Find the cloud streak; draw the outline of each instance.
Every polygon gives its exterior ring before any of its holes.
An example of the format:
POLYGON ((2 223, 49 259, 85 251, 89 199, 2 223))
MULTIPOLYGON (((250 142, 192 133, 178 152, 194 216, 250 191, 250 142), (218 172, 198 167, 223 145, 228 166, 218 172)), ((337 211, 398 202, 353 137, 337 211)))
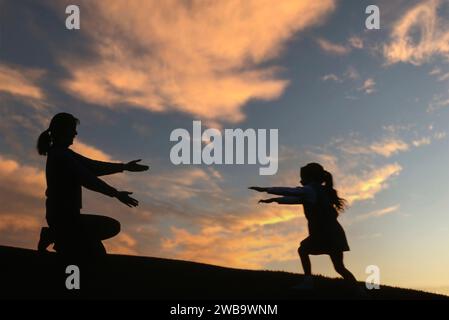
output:
POLYGON ((394 24, 389 43, 384 45, 383 52, 388 64, 403 62, 420 65, 428 61, 435 56, 441 56, 449 61, 449 27, 444 18, 438 15, 438 10, 442 3, 447 4, 447 1, 429 0, 418 4, 410 9, 394 24), (417 29, 419 31, 418 36, 414 35, 417 29))
POLYGON ((338 44, 334 43, 322 38, 320 38, 316 40, 321 49, 327 53, 337 55, 344 55, 348 54, 351 50, 351 48, 338 44))
POLYGON ((22 97, 41 100, 45 97, 45 96, 41 88, 37 83, 39 79, 43 76, 45 72, 39 69, 26 68, 17 66, 12 66, 0 63, 0 92, 5 92, 12 95, 22 97))
POLYGON ((244 1, 234 0, 222 2, 136 1, 114 1, 102 2, 82 1, 81 6, 86 7, 82 30, 88 30, 86 35, 91 38, 92 46, 99 58, 87 60, 75 56, 71 59, 60 59, 71 75, 62 85, 66 91, 87 102, 110 107, 128 105, 156 112, 167 111, 179 111, 211 120, 238 122, 245 118, 240 108, 251 99, 270 100, 280 97, 289 82, 279 76, 280 69, 275 66, 261 66, 280 55, 287 41, 296 33, 321 22, 335 7, 334 0, 312 1, 286 1, 274 3, 270 1, 244 1))
POLYGON ((365 80, 363 84, 358 90, 361 91, 365 92, 367 94, 371 94, 375 92, 376 91, 375 88, 376 83, 373 78, 369 78, 365 80))
POLYGON ((368 219, 372 218, 376 218, 391 214, 398 211, 397 210, 400 208, 400 205, 394 205, 381 209, 372 211, 368 213, 363 214, 356 217, 356 221, 359 221, 368 219))

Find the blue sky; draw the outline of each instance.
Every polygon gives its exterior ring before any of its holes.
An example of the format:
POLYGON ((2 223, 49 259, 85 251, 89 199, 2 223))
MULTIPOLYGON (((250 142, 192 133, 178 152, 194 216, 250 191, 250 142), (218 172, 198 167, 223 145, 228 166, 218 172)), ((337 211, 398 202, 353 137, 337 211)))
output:
MULTIPOLYGON (((81 1, 81 30, 65 30, 64 0, 57 5, 50 1, 0 1, 1 30, 0 49, 0 183, 2 203, 7 203, 0 212, 0 244, 34 248, 40 226, 44 223, 44 159, 33 150, 38 134, 47 128, 51 116, 60 111, 71 112, 82 121, 74 149, 88 156, 113 161, 128 161, 139 157, 150 164, 151 170, 143 175, 129 174, 105 179, 116 187, 134 191, 142 205, 131 210, 100 195, 86 192, 84 210, 113 216, 122 222, 123 234, 107 243, 110 252, 177 258, 244 268, 285 270, 302 273, 296 254, 296 246, 307 233, 301 207, 256 204, 259 197, 246 189, 251 185, 297 185, 300 166, 311 161, 321 162, 334 176, 337 188, 352 204, 340 218, 352 250, 346 254, 347 265, 362 281, 366 265, 374 264, 380 266, 382 283, 441 291, 449 285, 447 245, 449 226, 449 186, 447 126, 449 98, 449 27, 446 23, 449 1, 379 1, 381 30, 366 30, 364 10, 370 1, 285 1, 275 5, 269 1, 233 1, 210 3, 168 1, 162 5, 152 1, 111 2, 81 1), (191 129, 193 120, 202 120, 203 127, 279 129, 279 170, 275 176, 258 176, 258 165, 174 166, 169 159, 171 131, 177 128, 191 129)), ((314 257, 314 272, 335 276, 327 257, 314 257)))

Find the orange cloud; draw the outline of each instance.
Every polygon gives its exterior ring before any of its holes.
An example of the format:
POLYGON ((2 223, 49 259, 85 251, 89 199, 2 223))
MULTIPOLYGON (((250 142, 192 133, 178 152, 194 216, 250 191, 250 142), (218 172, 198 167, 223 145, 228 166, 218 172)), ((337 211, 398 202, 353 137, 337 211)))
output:
POLYGON ((137 241, 132 236, 125 232, 121 232, 118 236, 104 242, 105 247, 108 253, 114 254, 133 255, 138 255, 138 252, 136 250, 137 241))
POLYGON ((361 176, 351 175, 339 179, 339 188, 343 197, 347 199, 350 204, 356 201, 371 199, 378 193, 388 187, 388 180, 399 174, 403 167, 396 163, 394 164, 389 164, 369 172, 361 176))
POLYGON ((5 92, 13 95, 18 96, 36 99, 44 99, 44 94, 41 89, 36 83, 40 79, 44 73, 44 70, 34 69, 29 69, 17 66, 13 67, 5 64, 0 64, 0 92, 5 92))
POLYGON ((223 191, 219 185, 219 181, 223 179, 219 172, 211 168, 204 169, 195 167, 189 167, 187 168, 181 168, 171 171, 152 175, 150 180, 145 179, 144 183, 147 194, 152 197, 159 195, 163 198, 174 199, 172 200, 179 201, 186 200, 198 196, 208 195, 209 197, 220 198, 224 200, 223 195, 223 191))
POLYGON ((333 43, 325 39, 320 38, 320 39, 316 40, 321 49, 328 53, 338 55, 343 55, 348 54, 351 50, 351 48, 347 47, 344 46, 339 44, 333 43))
POLYGON ((371 218, 381 217, 386 215, 391 214, 397 211, 400 207, 400 205, 396 205, 388 207, 382 209, 373 211, 365 214, 359 215, 357 216, 355 220, 359 221, 371 218))
MULTIPOLYGON (((282 207, 271 206, 265 208, 259 206, 253 213, 246 214, 237 219, 225 222, 220 219, 221 223, 207 223, 199 226, 199 231, 192 232, 182 228, 171 227, 171 237, 165 237, 161 244, 163 250, 170 253, 177 258, 233 267, 258 269, 262 268, 268 263, 274 261, 289 261, 297 258, 296 249, 300 240, 306 236, 304 220, 300 218, 299 213, 295 213, 293 218, 292 213, 284 210, 284 214, 276 213, 272 214, 268 213, 278 211, 282 207)), ((297 211, 299 206, 295 206, 297 211)))
POLYGON ((349 44, 354 48, 359 49, 363 49, 364 45, 364 44, 363 40, 360 37, 354 36, 348 39, 349 44))
MULTIPOLYGON (((350 141, 345 141, 338 147, 343 151, 349 154, 376 154, 381 155, 385 157, 389 157, 400 152, 409 150, 409 146, 410 145, 398 138, 389 137, 382 140, 373 142, 367 145, 367 144, 354 139, 350 141)), ((421 144, 417 145, 413 144, 417 147, 423 145, 421 144)))
POLYGON ((38 230, 41 225, 41 220, 35 216, 26 215, 8 214, 0 214, 0 231, 6 231, 4 230, 13 231, 18 231, 23 232, 30 231, 34 231, 38 230))
POLYGON ((113 161, 110 155, 107 154, 103 151, 93 146, 86 144, 82 142, 78 139, 76 139, 71 147, 72 150, 84 156, 92 159, 102 161, 111 162, 113 161))
POLYGON ((3 187, 23 194, 38 198, 44 196, 46 185, 44 172, 31 166, 23 165, 14 160, 5 158, 0 155, 0 180, 3 187))
POLYGON ((427 61, 434 55, 440 55, 449 60, 449 28, 444 18, 438 16, 438 9, 443 1, 436 0, 429 0, 418 4, 406 12, 395 24, 392 31, 390 43, 384 46, 383 51, 388 63, 407 62, 417 65, 419 65, 427 61), (414 32, 419 29, 419 39, 414 39, 414 32))
POLYGON ((43 171, 31 166, 24 165, 12 159, 0 155, 0 202, 2 206, 0 210, 0 243, 4 245, 8 245, 34 248, 37 242, 40 227, 44 221, 44 211, 45 205, 43 200, 45 191, 45 176, 43 171))
POLYGON ((371 93, 375 92, 375 87, 376 83, 373 78, 369 78, 365 80, 363 84, 359 89, 359 90, 363 91, 367 94, 371 94, 371 93))
POLYGON ((240 108, 251 99, 271 100, 280 97, 289 82, 279 77, 279 69, 275 67, 262 67, 263 63, 279 56, 287 41, 297 32, 320 23, 335 7, 335 0, 307 1, 232 0, 223 2, 137 1, 82 1, 81 6, 85 8, 82 28, 91 39, 99 58, 89 61, 80 58, 61 59, 61 63, 70 71, 71 77, 63 82, 63 87, 70 93, 88 102, 112 107, 122 103, 152 111, 181 111, 213 121, 241 121, 244 117, 240 108))
POLYGON ((382 155, 386 157, 390 157, 392 155, 402 151, 407 151, 409 148, 408 144, 402 141, 402 140, 391 138, 392 139, 387 139, 381 142, 378 142, 374 143, 370 146, 370 150, 371 150, 376 153, 382 155))

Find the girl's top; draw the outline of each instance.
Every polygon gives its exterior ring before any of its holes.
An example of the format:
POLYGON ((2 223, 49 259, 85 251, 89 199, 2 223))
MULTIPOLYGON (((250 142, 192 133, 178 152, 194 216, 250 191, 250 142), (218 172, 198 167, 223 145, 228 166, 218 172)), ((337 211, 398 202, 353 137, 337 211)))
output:
POLYGON ((312 183, 303 187, 290 188, 282 187, 278 187, 268 188, 267 193, 276 194, 284 196, 284 203, 299 204, 303 204, 305 216, 308 222, 309 237, 301 243, 309 248, 309 252, 317 254, 345 251, 349 251, 349 246, 343 229, 337 220, 338 214, 331 202, 328 191, 326 187, 317 183, 312 183))

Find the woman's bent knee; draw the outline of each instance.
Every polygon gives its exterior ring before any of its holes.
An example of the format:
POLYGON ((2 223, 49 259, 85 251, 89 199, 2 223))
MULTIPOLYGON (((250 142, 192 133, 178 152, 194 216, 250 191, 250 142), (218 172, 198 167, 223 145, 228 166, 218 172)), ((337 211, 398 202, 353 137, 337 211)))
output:
POLYGON ((113 236, 118 235, 120 233, 121 229, 121 225, 119 221, 115 220, 114 221, 112 225, 112 230, 113 236))

